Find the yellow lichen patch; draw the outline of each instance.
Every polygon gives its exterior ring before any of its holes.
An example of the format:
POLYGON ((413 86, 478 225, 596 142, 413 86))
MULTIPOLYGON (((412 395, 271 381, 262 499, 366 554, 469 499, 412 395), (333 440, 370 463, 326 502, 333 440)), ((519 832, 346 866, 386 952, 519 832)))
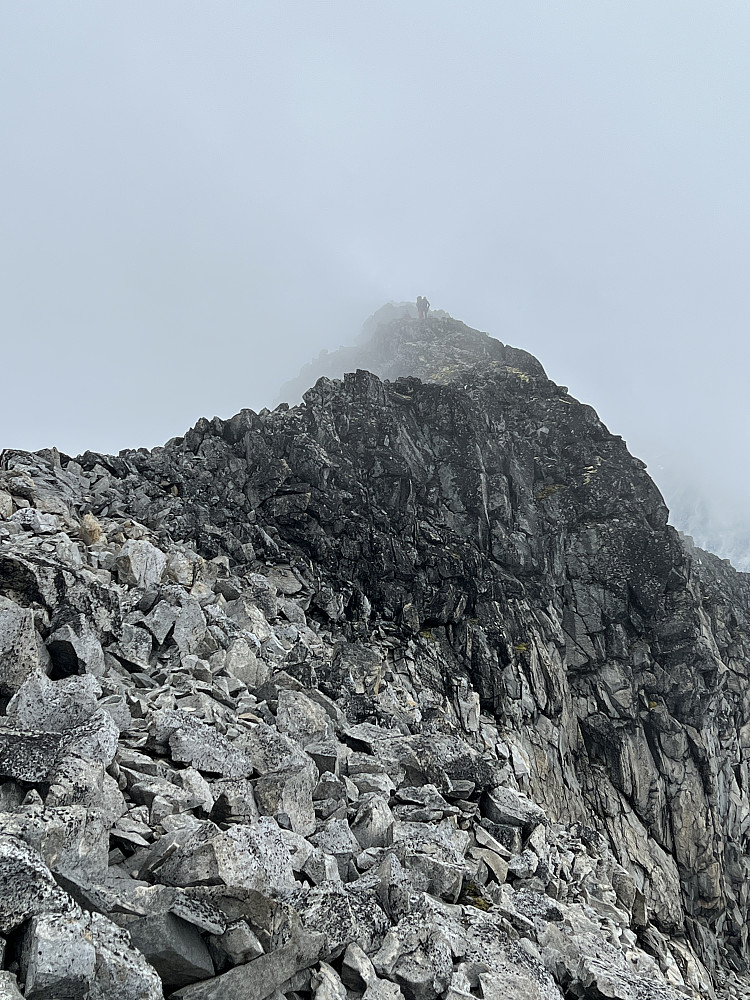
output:
POLYGON ((585 468, 583 472, 583 479, 584 485, 589 485, 593 476, 597 473, 602 461, 601 457, 596 456, 594 464, 585 468))
POLYGON ((433 373, 430 377, 430 380, 438 383, 445 384, 456 378, 459 373, 457 367, 448 365, 442 368, 433 373))
POLYGON ((474 907, 483 911, 488 911, 492 909, 492 903, 482 897, 469 895, 467 893, 466 900, 466 904, 474 907))
POLYGON ((566 488, 566 484, 551 484, 545 487, 544 487, 535 494, 535 499, 539 501, 543 501, 549 498, 559 491, 566 488))
POLYGON ((530 375, 522 370, 515 367, 509 366, 505 366, 504 370, 510 373, 517 375, 522 382, 526 383, 530 383, 530 375))
POLYGON ((513 647, 514 651, 522 653, 527 652, 529 648, 528 644, 524 642, 516 643, 513 647))

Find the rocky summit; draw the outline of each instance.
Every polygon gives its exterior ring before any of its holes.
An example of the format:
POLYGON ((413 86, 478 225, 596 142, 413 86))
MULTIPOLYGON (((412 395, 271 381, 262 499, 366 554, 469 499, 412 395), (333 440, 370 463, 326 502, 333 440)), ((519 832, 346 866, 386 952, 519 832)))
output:
MULTIPOLYGON (((441 314, 421 321, 406 312, 374 328, 344 359, 360 370, 318 380, 299 405, 204 420, 163 447, 107 455, 2 452, 0 470, 0 998, 128 1000, 361 1000, 662 1000, 747 996, 750 835, 750 578, 680 539, 645 468, 587 407, 549 380, 537 360, 441 314)), ((333 374, 343 356, 324 359, 333 374)))

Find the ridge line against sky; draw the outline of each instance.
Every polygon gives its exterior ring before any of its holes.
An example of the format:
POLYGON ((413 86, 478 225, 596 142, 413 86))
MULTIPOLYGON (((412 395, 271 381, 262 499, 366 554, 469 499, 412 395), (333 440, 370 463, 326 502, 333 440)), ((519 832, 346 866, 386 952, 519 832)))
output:
POLYGON ((161 443, 205 416, 265 405, 309 357, 355 339, 362 321, 384 302, 426 294, 436 307, 538 357, 550 375, 597 411, 658 476, 707 491, 729 511, 741 508, 750 488, 747 454, 748 299, 750 135, 750 6, 743 2, 515 2, 253 3, 136 2, 118 6, 79 0, 62 5, 0 3, 0 115, 4 203, 0 255, 1 351, 0 446, 105 450, 161 443))

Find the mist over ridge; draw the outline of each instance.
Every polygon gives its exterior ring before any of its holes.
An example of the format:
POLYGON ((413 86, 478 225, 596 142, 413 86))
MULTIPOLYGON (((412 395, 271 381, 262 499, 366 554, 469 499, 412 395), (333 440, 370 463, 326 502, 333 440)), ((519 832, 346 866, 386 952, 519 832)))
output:
MULTIPOLYGON (((729 560, 736 569, 750 572, 750 518, 741 497, 727 497, 718 492, 721 478, 709 476, 705 478, 683 466, 677 451, 664 448, 660 454, 656 442, 645 440, 646 454, 630 449, 641 458, 656 456, 648 466, 650 474, 663 493, 670 511, 670 522, 691 538, 697 546, 729 560)), ((409 342, 408 326, 418 317, 415 302, 391 301, 377 309, 362 325, 359 335, 335 350, 322 349, 317 356, 303 365, 298 375, 287 382, 280 389, 274 403, 297 403, 319 377, 342 378, 345 373, 361 367, 389 380, 412 374, 427 379, 445 380, 440 373, 440 348, 426 361, 417 349, 404 351, 404 341, 409 342), (404 330, 398 329, 402 320, 404 330)), ((472 331, 479 354, 491 352, 483 341, 499 341, 494 335, 472 331)), ((434 334, 437 321, 453 318, 444 309, 431 310, 428 328, 434 334)), ((610 424, 613 433, 622 432, 622 427, 610 424)), ((462 337, 470 328, 461 323, 462 337)), ((591 400, 581 396, 582 402, 591 404, 591 400)), ((623 422, 626 426, 630 421, 624 417, 623 422)))

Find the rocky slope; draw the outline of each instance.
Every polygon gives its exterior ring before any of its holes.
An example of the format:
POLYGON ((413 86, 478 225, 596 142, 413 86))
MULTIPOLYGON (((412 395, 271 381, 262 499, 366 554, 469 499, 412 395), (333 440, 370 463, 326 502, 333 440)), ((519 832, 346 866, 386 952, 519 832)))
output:
POLYGON ((748 578, 680 540, 645 469, 587 408, 548 380, 537 360, 443 316, 425 322, 396 318, 363 347, 383 374, 418 373, 389 383, 366 371, 316 383, 299 406, 204 421, 163 448, 110 455, 3 452, 0 473, 0 869, 1 997, 256 998, 406 1000, 712 997, 717 986, 742 996, 747 950, 750 711, 747 680, 750 592, 748 578))

